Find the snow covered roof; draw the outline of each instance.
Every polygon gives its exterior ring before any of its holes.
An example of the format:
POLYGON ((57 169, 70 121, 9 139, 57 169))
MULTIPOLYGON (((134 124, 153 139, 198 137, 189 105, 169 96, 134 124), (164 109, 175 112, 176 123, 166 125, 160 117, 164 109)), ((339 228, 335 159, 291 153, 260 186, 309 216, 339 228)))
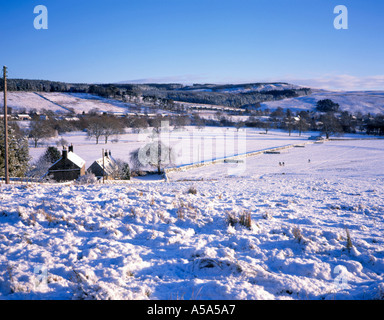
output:
POLYGON ((83 159, 73 152, 69 151, 68 154, 68 159, 79 167, 82 168, 85 164, 86 163, 83 159))
MULTIPOLYGON (((80 168, 81 168, 85 165, 86 161, 84 160, 79 156, 73 152, 72 151, 68 151, 67 154, 67 159, 68 159, 73 163, 80 168)), ((51 165, 51 168, 63 159, 63 157, 61 157, 61 158, 51 165)))
MULTIPOLYGON (((115 170, 117 165, 114 159, 110 158, 109 156, 105 156, 104 159, 104 169, 107 174, 110 174, 115 170)), ((95 161, 100 167, 101 168, 103 169, 103 158, 100 158, 95 161)))

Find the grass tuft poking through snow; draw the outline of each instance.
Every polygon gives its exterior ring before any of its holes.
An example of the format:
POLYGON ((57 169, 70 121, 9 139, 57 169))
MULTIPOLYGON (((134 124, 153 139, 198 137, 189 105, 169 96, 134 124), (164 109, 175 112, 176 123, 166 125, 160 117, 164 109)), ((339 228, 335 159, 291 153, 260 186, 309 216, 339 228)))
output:
POLYGON ((196 195, 197 193, 197 189, 193 186, 192 186, 188 189, 188 193, 191 194, 196 195))
POLYGON ((351 237, 349 231, 347 227, 345 227, 346 235, 347 238, 346 247, 348 251, 349 253, 353 247, 353 245, 351 237))
POLYGON ((252 224, 251 213, 247 211, 243 211, 239 213, 231 211, 232 212, 227 212, 227 216, 226 218, 227 224, 233 227, 237 226, 235 225, 240 225, 245 227, 251 230, 252 228, 252 224))
POLYGON ((295 226, 292 230, 293 235, 295 240, 299 243, 302 243, 303 241, 303 237, 301 231, 301 229, 297 226, 295 226))
POLYGON ((197 209, 192 203, 188 201, 184 201, 181 199, 180 198, 178 203, 177 210, 177 218, 181 220, 187 219, 188 218, 194 220, 196 220, 198 215, 197 209))

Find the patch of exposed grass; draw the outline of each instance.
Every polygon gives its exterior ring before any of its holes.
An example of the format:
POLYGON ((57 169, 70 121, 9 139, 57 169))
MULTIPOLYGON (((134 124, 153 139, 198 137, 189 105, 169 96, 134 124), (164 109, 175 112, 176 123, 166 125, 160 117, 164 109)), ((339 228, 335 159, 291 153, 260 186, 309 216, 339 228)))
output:
POLYGON ((346 247, 349 252, 353 247, 352 239, 351 238, 348 228, 345 228, 347 240, 346 247))
POLYGON ((249 229, 253 228, 252 227, 252 224, 251 213, 247 211, 244 211, 239 213, 233 212, 227 212, 227 224, 232 226, 241 225, 249 229))
POLYGON ((303 238, 300 227, 296 226, 295 226, 292 231, 294 237, 297 242, 301 243, 303 242, 303 238))
POLYGON ((196 195, 197 193, 197 189, 193 186, 192 186, 188 189, 188 193, 191 194, 196 195))

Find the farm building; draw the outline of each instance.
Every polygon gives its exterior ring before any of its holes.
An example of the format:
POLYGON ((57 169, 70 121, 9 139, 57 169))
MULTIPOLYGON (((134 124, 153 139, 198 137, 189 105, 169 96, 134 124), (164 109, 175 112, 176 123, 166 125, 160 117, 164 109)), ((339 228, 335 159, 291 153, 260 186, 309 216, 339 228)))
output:
POLYGON ((104 176, 105 179, 114 179, 115 176, 118 169, 118 166, 116 162, 111 155, 111 154, 110 150, 109 152, 105 151, 104 153, 103 151, 103 157, 93 162, 92 164, 87 170, 88 173, 93 173, 97 178, 101 178, 104 176))
POLYGON ((55 181, 68 181, 75 180, 81 176, 85 174, 85 161, 80 157, 73 152, 73 147, 72 145, 68 147, 68 149, 64 148, 62 152, 62 157, 51 166, 48 170, 48 175, 52 176, 55 181))
POLYGON ((31 115, 25 114, 17 114, 16 117, 17 120, 25 121, 27 120, 31 120, 33 119, 29 116, 31 115))

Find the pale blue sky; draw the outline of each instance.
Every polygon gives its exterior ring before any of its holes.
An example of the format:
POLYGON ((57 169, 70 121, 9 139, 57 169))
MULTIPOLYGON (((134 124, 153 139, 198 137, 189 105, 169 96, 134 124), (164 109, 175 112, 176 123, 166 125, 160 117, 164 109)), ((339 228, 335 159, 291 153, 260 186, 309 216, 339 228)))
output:
POLYGON ((7 1, 0 0, 0 30, 2 42, 0 53, 0 65, 8 65, 10 78, 48 79, 69 82, 116 82, 128 80, 167 82, 231 83, 265 81, 289 81, 299 84, 338 89, 379 89, 384 87, 384 0, 220 0, 81 0, 40 0, 36 1, 28 0, 7 1), (333 12, 334 6, 344 3, 349 13, 349 30, 336 30, 332 23, 336 16, 333 12), (40 4, 48 7, 48 30, 36 30, 32 24, 36 16, 33 12, 34 7, 40 4))

